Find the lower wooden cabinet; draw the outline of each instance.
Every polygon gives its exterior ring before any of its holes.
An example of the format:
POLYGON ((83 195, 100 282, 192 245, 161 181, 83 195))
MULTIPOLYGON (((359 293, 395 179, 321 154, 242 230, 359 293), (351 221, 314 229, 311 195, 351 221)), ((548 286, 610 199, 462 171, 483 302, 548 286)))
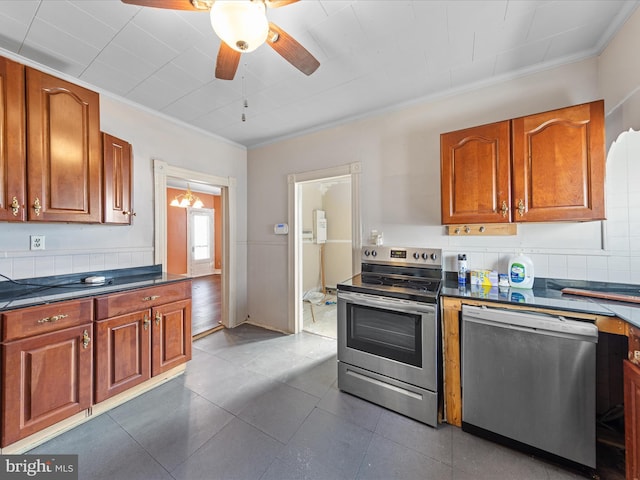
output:
POLYGON ((6 446, 65 419, 90 407, 92 402, 93 366, 92 322, 83 325, 43 334, 6 343, 2 347, 2 423, 1 446, 6 446))
POLYGON ((624 362, 624 393, 625 415, 625 436, 626 480, 636 480, 640 479, 640 366, 634 364, 626 360, 624 362))
POLYGON ((150 353, 151 323, 149 309, 96 322, 95 329, 96 366, 95 371, 95 402, 98 403, 112 396, 120 393, 151 378, 150 353))
MULTIPOLYGON (((0 312, 1 411, 0 448, 4 448, 24 439, 19 445, 29 444, 36 437, 26 438, 84 411, 89 415, 101 402, 142 384, 153 377, 170 371, 191 359, 191 282, 186 280, 147 288, 136 289, 93 298, 86 298, 0 312)), ((106 403, 101 408, 113 408, 112 404, 106 403)))
POLYGON ((96 353, 95 403, 98 403, 141 383, 150 378, 163 373, 190 360, 192 355, 190 282, 179 282, 172 284, 135 290, 102 296, 96 299, 96 321, 95 325, 96 353))
POLYGON ((188 299, 99 321, 95 325, 96 372, 95 381, 95 403, 98 403, 186 362, 191 359, 191 300, 188 299))
POLYGON ((152 343, 152 376, 160 374, 190 360, 192 355, 191 314, 191 300, 189 299, 160 306, 153 309, 152 343))

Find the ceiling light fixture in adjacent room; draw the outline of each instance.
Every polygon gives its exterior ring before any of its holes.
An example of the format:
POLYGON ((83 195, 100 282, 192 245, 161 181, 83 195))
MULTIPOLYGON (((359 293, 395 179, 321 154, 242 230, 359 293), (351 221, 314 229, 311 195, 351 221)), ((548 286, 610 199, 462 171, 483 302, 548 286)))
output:
POLYGON ((193 194, 188 185, 185 194, 179 194, 171 201, 170 206, 185 208, 189 207, 198 208, 202 208, 204 205, 202 201, 197 196, 193 194))

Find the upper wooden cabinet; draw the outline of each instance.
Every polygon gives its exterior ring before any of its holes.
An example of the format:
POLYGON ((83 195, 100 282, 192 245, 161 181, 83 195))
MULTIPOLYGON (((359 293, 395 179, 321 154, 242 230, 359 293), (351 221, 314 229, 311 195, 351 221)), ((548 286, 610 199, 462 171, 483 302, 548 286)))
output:
POLYGON ((510 121, 496 123, 448 133, 441 135, 441 170, 442 224, 473 223, 493 223, 510 221, 510 208, 511 203, 510 188, 511 173, 510 158, 510 121))
POLYGON ((26 192, 25 170, 26 166, 25 121, 25 87, 24 66, 0 56, 0 221, 23 221, 25 217, 24 208, 26 192))
POLYGON ((106 133, 102 133, 103 159, 103 223, 130 225, 133 214, 132 209, 132 149, 129 143, 106 133))
POLYGON ((97 93, 31 68, 26 67, 27 101, 27 134, 28 156, 27 162, 28 208, 28 221, 101 222, 101 163, 102 155, 99 116, 99 97, 97 93))
POLYGON ((100 132, 99 95, 95 92, 23 65, 0 56, 0 221, 22 221, 102 223, 131 225, 132 210, 132 148, 128 142, 100 132))
POLYGON ((605 142, 604 135, 604 101, 588 103, 441 135, 441 170, 442 224, 565 221, 583 221, 604 219, 605 142))
POLYGON ((516 221, 537 221, 570 220, 583 221, 604 219, 605 140, 604 115, 604 100, 519 118, 512 120, 512 149, 514 217, 516 221))

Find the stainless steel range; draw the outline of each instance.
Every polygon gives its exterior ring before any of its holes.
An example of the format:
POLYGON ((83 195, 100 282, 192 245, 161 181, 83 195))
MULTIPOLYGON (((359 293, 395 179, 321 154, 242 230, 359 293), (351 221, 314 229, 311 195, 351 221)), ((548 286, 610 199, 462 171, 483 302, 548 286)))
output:
POLYGON ((337 285, 338 353, 338 385, 340 389, 435 427, 437 423, 440 386, 440 340, 438 314, 438 297, 442 280, 441 249, 400 248, 369 246, 361 248, 361 274, 337 285))

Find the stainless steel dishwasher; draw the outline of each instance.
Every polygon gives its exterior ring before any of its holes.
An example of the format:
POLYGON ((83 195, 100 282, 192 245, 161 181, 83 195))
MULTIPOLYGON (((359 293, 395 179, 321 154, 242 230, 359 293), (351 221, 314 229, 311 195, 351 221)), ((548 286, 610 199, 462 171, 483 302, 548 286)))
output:
POLYGON ((462 429, 537 453, 570 461, 579 465, 595 468, 596 447, 595 392, 597 327, 593 323, 566 319, 562 317, 494 308, 464 306, 462 312, 462 429))

